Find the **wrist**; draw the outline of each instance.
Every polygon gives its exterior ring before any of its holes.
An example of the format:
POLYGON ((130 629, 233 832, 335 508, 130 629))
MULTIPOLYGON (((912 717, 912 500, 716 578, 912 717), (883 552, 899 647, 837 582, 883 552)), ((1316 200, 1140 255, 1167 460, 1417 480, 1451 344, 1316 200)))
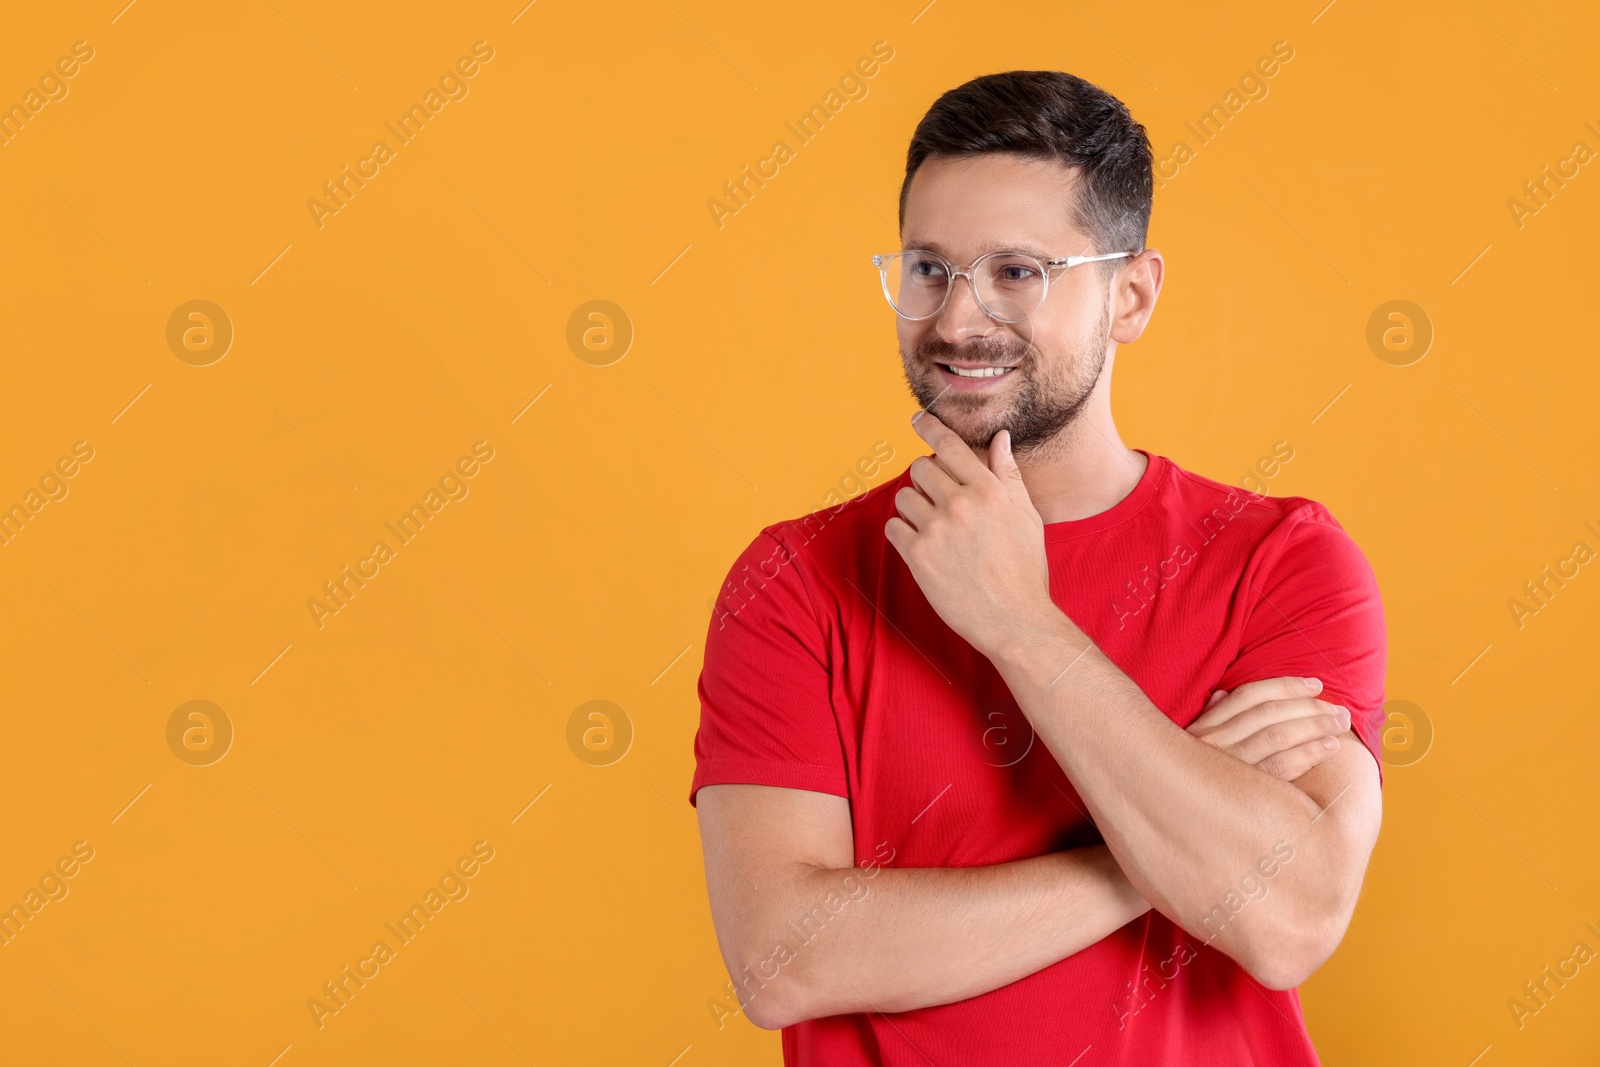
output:
POLYGON ((1116 893, 1119 905, 1125 909, 1125 914, 1130 921, 1150 909, 1152 905, 1133 884, 1107 845, 1094 846, 1104 854, 1095 856, 1100 871, 1107 883, 1116 893))
POLYGON ((1004 677, 1032 676, 1047 670, 1046 685, 1091 643, 1066 614, 1051 601, 1037 609, 1017 616, 1016 623, 987 650, 987 655, 1004 677))

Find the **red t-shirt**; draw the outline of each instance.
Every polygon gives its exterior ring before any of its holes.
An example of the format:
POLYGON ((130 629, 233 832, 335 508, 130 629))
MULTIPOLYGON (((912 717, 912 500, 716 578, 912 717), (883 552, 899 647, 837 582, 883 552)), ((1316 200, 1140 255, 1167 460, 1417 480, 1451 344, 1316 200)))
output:
MULTIPOLYGON (((734 563, 711 620, 699 690, 702 708, 690 802, 703 784, 750 783, 822 791, 849 799, 858 865, 982 867, 1101 842, 1072 785, 1031 727, 993 665, 939 619, 884 532, 897 490, 911 482, 905 470, 895 479, 838 507, 765 528, 734 563)), ((1349 707, 1355 733, 1379 762, 1387 644, 1378 587, 1364 555, 1323 506, 1308 499, 1261 497, 1183 470, 1164 456, 1147 454, 1148 468, 1130 495, 1099 515, 1044 526, 1052 599, 1180 727, 1196 719, 1213 690, 1280 675, 1322 678, 1322 699, 1349 707)), ((1318 1064, 1294 991, 1272 991, 1153 909, 1099 942, 1008 986, 959 1002, 898 1013, 847 1014, 802 1022, 782 1030, 787 1065, 858 1065, 1181 1064, 1186 1067, 1318 1064)))

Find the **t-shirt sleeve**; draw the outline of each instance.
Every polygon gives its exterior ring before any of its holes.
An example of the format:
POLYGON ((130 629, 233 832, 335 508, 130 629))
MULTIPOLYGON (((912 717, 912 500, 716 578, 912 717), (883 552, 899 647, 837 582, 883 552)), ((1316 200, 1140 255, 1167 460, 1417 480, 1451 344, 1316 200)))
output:
POLYGON ((844 756, 831 698, 829 645, 795 555, 769 526, 736 559, 719 594, 709 627, 698 690, 702 713, 694 743, 695 769, 689 799, 694 806, 699 787, 712 784, 759 784, 812 790, 849 797, 844 756))
POLYGON ((1230 690, 1247 682, 1283 676, 1316 677, 1324 683, 1318 699, 1350 709, 1352 730, 1378 762, 1381 785, 1387 643, 1384 616, 1376 578, 1364 554, 1338 523, 1319 506, 1307 503, 1268 536, 1247 570, 1241 594, 1251 603, 1239 656, 1226 670, 1219 687, 1230 690))

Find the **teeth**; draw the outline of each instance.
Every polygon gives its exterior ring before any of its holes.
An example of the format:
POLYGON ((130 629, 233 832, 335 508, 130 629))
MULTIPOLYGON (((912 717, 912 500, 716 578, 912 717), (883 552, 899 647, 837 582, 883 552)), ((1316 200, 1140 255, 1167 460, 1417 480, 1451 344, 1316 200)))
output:
POLYGON ((943 365, 950 372, 962 377, 979 378, 998 377, 1010 370, 1012 368, 992 367, 969 369, 961 368, 947 365, 943 365))

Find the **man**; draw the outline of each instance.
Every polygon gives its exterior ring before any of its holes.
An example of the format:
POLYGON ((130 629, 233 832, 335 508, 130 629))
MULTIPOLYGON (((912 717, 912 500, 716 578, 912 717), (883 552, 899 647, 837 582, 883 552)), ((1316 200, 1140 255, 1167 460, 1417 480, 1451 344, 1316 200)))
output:
POLYGON ((1153 189, 1146 132, 1113 96, 1067 73, 1016 72, 980 77, 940 97, 913 134, 901 197, 902 253, 875 258, 896 316, 905 376, 921 407, 912 424, 931 450, 893 481, 836 508, 766 528, 735 562, 709 628, 691 799, 699 808, 711 908, 722 953, 749 1019, 782 1032, 786 1064, 1126 1064, 1317 1064, 1294 988, 1328 958, 1347 929, 1378 828, 1385 635, 1378 589, 1364 556, 1321 504, 1236 490, 1121 442, 1111 416, 1110 379, 1116 346, 1140 337, 1161 290, 1163 258, 1145 245, 1153 189))

